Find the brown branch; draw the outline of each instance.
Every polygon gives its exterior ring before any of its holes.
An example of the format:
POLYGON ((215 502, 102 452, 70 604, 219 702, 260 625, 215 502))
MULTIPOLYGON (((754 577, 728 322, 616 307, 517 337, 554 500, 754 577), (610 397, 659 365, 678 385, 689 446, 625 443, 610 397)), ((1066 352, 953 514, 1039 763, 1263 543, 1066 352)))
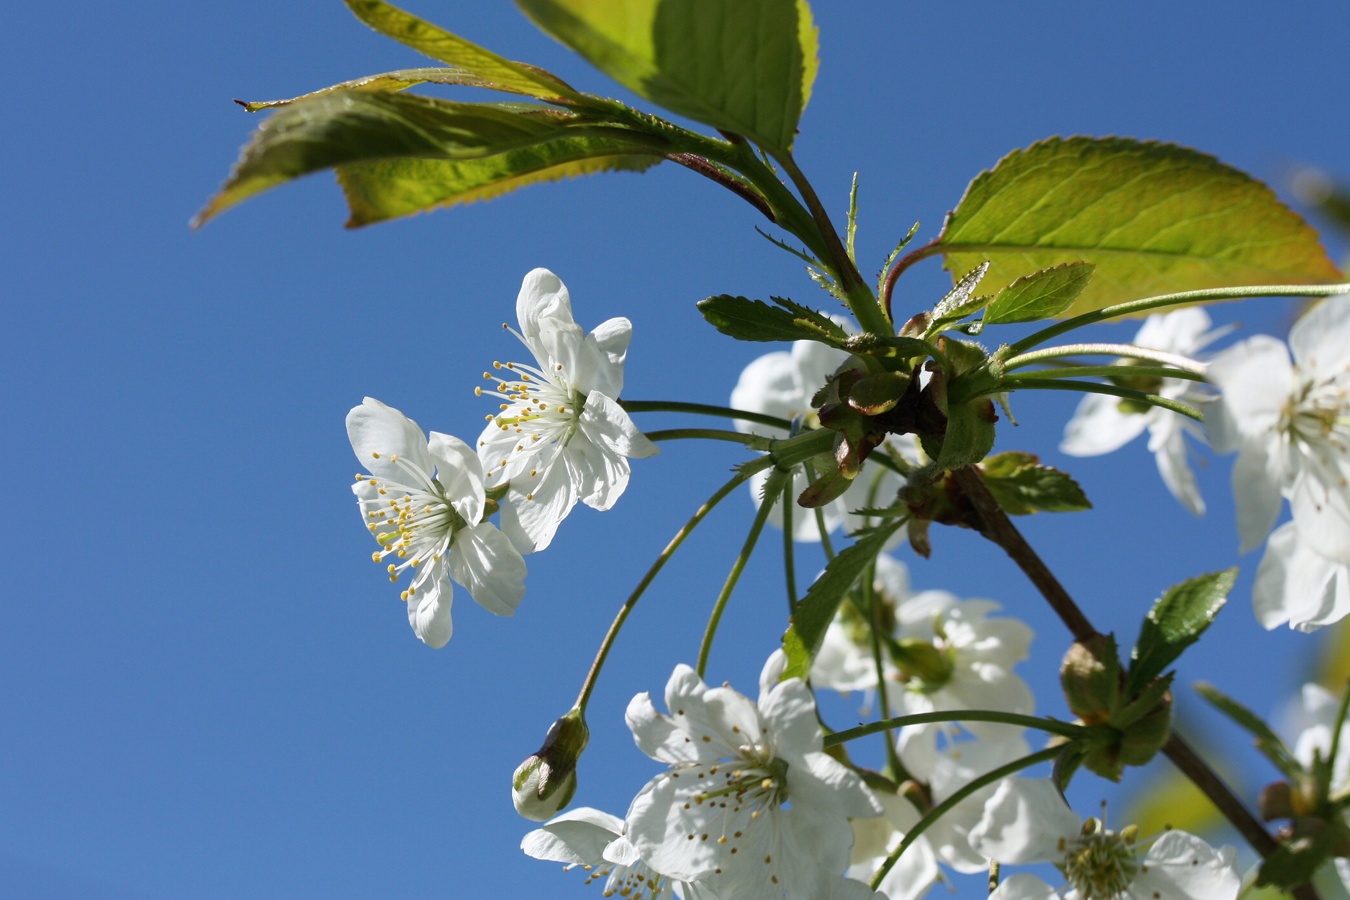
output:
POLYGON ((1097 631, 1059 581, 1027 542, 987 488, 978 470, 971 465, 951 471, 955 481, 972 505, 977 517, 976 527, 984 536, 1004 550, 1041 593, 1069 630, 1076 641, 1083 642, 1097 635, 1097 631))
MULTIPOLYGON (((1078 642, 1099 634, 1086 616, 1044 563, 1026 541, 990 492, 978 470, 973 465, 952 470, 953 478, 971 504, 975 515, 974 527, 985 537, 1002 548, 1043 595, 1078 642)), ((1202 791, 1263 859, 1268 858, 1280 848, 1278 842, 1232 791, 1174 730, 1161 750, 1179 770, 1202 791)), ((1318 900, 1318 895, 1310 883, 1292 889, 1293 895, 1300 900, 1318 900)))

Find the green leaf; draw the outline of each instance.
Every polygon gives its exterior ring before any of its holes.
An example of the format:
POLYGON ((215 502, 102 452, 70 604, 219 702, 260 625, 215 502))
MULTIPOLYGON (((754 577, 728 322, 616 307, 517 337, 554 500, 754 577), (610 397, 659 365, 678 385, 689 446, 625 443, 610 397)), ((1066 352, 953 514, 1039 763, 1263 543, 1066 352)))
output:
POLYGON ((930 335, 940 329, 943 324, 959 320, 983 308, 990 300, 990 296, 974 296, 975 290, 991 264, 985 260, 957 281, 953 289, 938 302, 930 314, 930 324, 927 331, 930 335))
POLYGON ((584 102, 584 96, 552 74, 531 65, 510 61, 381 0, 345 0, 346 4, 359 19, 376 31, 408 46, 429 57, 459 68, 478 81, 477 86, 526 95, 550 102, 584 102))
POLYGON ((435 208, 487 200, 525 186, 605 171, 642 171, 660 162, 662 158, 654 155, 637 155, 637 148, 603 137, 566 138, 476 159, 464 160, 396 159, 370 161, 338 166, 337 173, 351 212, 347 226, 356 227, 435 208))
POLYGON ((722 333, 740 340, 760 342, 807 340, 820 341, 837 347, 842 345, 849 337, 840 326, 821 313, 784 298, 772 298, 777 306, 772 306, 762 301, 727 295, 718 295, 701 300, 697 305, 704 318, 722 333))
POLYGON ((618 82, 667 109, 716 128, 744 135, 773 150, 786 151, 791 147, 800 115, 807 103, 817 67, 817 34, 806 0, 523 0, 516 2, 543 30, 573 49, 618 82))
POLYGON ((397 92, 424 83, 460 86, 488 87, 482 80, 458 69, 433 67, 401 70, 358 78, 288 99, 265 101, 234 101, 250 112, 281 107, 335 92, 347 90, 359 90, 375 92, 397 92))
POLYGON ((1293 756, 1278 735, 1260 718, 1240 703, 1224 694, 1212 685, 1200 681, 1194 685, 1196 691, 1208 702, 1254 736, 1257 749, 1283 774, 1291 780, 1299 778, 1303 767, 1293 756))
POLYGON ((1311 228, 1275 197, 1265 185, 1205 154, 1175 145, 1118 138, 1051 138, 1010 154, 973 180, 927 255, 941 253, 950 272, 964 272, 985 259, 993 260, 984 288, 1007 286, 1024 273, 1082 259, 1096 264, 1095 278, 1064 313, 1072 315, 1129 300, 1176 291, 1266 283, 1313 283, 1335 281, 1340 277, 1311 228))
POLYGON ((1237 574, 1236 567, 1199 576, 1174 586, 1157 600, 1143 622, 1140 635, 1134 648, 1127 686, 1127 695, 1135 695, 1169 666, 1207 629, 1227 600, 1237 574))
POLYGON ((407 94, 346 91, 330 93, 284 107, 264 121, 244 148, 226 183, 192 223, 197 227, 222 211, 266 189, 320 169, 369 160, 404 157, 450 159, 488 156, 561 136, 572 117, 544 107, 515 104, 467 104, 407 94))
POLYGON ((1066 473, 1051 467, 1040 465, 1038 457, 1030 453, 1011 451, 988 457, 981 465, 986 485, 1004 511, 1011 515, 1025 515, 1039 511, 1056 512, 1069 512, 1090 509, 1091 505, 1078 484, 1066 473))
POLYGON ((1036 321, 1058 315, 1068 308, 1087 287, 1095 268, 1094 264, 1077 261, 1046 269, 1023 276, 1002 289, 988 306, 983 321, 984 325, 1036 321))
POLYGON ((826 630, 847 593, 884 548, 886 543, 904 521, 900 520, 878 527, 842 551, 830 561, 821 575, 811 586, 798 605, 788 629, 783 638, 783 646, 788 657, 788 663, 782 678, 807 677, 813 661, 821 646, 826 630))

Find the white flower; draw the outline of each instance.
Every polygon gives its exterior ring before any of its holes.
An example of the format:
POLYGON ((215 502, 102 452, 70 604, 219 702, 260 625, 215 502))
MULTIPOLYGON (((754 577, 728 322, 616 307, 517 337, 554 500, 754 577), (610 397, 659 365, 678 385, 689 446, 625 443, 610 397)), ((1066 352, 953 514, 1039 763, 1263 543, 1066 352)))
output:
POLYGON ((623 835, 623 821, 617 817, 589 807, 581 807, 561 814, 522 839, 521 848, 527 855, 538 859, 565 863, 565 871, 580 865, 587 873, 586 884, 604 878, 603 897, 620 896, 628 900, 658 900, 670 886, 665 878, 649 869, 637 856, 636 849, 623 835))
POLYGON ((798 898, 812 900, 839 891, 856 892, 860 886, 841 877, 848 864, 853 835, 847 818, 877 816, 882 809, 858 776, 822 751, 822 738, 810 689, 798 678, 777 682, 785 663, 781 651, 771 656, 762 673, 758 705, 728 686, 709 688, 690 667, 678 665, 667 684, 665 698, 670 715, 658 714, 648 694, 636 695, 625 714, 638 746, 651 757, 672 767, 650 781, 632 802, 626 820, 626 833, 647 865, 675 880, 689 882, 721 898, 798 898))
MULTIPOLYGON (((742 372, 729 400, 734 409, 764 414, 789 421, 800 419, 806 428, 819 428, 819 421, 811 400, 834 372, 848 357, 847 353, 819 342, 804 340, 793 342, 791 350, 771 352, 751 362, 742 372)), ((827 534, 843 525, 852 531, 869 523, 848 513, 855 509, 892 505, 904 479, 889 469, 878 466, 865 467, 842 497, 820 508, 827 534)), ((820 542, 821 536, 814 509, 793 508, 793 538, 803 542, 820 542)), ((917 443, 912 435, 892 436, 873 453, 895 453, 909 460, 917 456, 917 443)), ((745 420, 734 422, 740 432, 775 438, 788 438, 788 430, 745 420)), ((795 499, 811 482, 803 468, 793 470, 790 494, 795 499)), ((767 470, 754 475, 749 483, 753 500, 759 504, 769 474, 767 470)), ((782 505, 774 505, 768 520, 779 529, 783 526, 782 505)), ((834 319, 850 333, 856 329, 844 319, 834 319)))
MULTIPOLYGON (((908 572, 902 563, 885 554, 877 558, 873 597, 885 611, 882 620, 893 619, 892 640, 883 643, 882 653, 888 686, 888 700, 894 714, 913 714, 943 710, 986 709, 1031 715, 1035 701, 1029 686, 1011 670, 1015 664, 1026 658, 1033 633, 1025 623, 1010 617, 988 617, 1001 607, 993 601, 977 599, 961 600, 946 591, 925 591, 911 596, 908 592, 908 572)), ((812 683, 842 691, 876 689, 877 678, 868 625, 853 606, 845 604, 829 627, 812 670, 812 683)), ((966 726, 975 734, 992 735, 1011 726, 973 721, 966 726)))
MULTIPOLYGON (((851 865, 846 874, 851 878, 869 882, 881 865, 919 820, 920 816, 914 805, 901 796, 879 792, 877 796, 885 812, 882 818, 854 819, 853 826, 855 840, 851 865)), ((888 900, 916 900, 941 878, 933 849, 924 835, 920 835, 904 852, 878 886, 888 900)))
POLYGON ((1253 588, 1253 605, 1259 622, 1269 630, 1287 622, 1294 629, 1309 632, 1340 620, 1350 613, 1350 566, 1323 556, 1307 544, 1293 522, 1287 522, 1272 533, 1257 571, 1253 588))
MULTIPOLYGON (((906 770, 919 781, 926 783, 933 804, 941 803, 975 779, 1031 753, 1021 729, 1005 727, 994 735, 968 738, 953 726, 929 725, 903 729, 899 742, 899 753, 906 770)), ((996 785, 992 784, 981 788, 957 803, 922 835, 941 860, 959 872, 969 874, 988 869, 988 857, 972 848, 969 838, 971 830, 981 818, 986 802, 995 793, 996 785)))
POLYGON ((503 511, 503 525, 528 550, 543 550, 578 500, 600 511, 609 509, 625 490, 631 473, 628 458, 647 457, 658 452, 616 401, 623 387, 623 366, 632 328, 627 318, 611 318, 587 335, 574 321, 568 291, 557 276, 542 267, 526 275, 516 302, 520 331, 516 334, 534 356, 538 364, 494 363, 495 370, 509 373, 508 379, 496 378, 496 390, 478 391, 502 398, 501 412, 491 418, 477 445, 488 482, 509 483, 512 504, 503 511))
POLYGON ((1322 555, 1350 565, 1350 297, 1338 296, 1323 300, 1297 322, 1289 335, 1289 349, 1276 339, 1260 334, 1220 352, 1209 364, 1208 377, 1222 392, 1221 403, 1211 416, 1210 435, 1219 452, 1237 451, 1233 481, 1242 551, 1252 550, 1269 533, 1279 515, 1281 495, 1288 497, 1301 538, 1322 555))
MULTIPOLYGON (((1217 851, 1198 837, 1179 831, 1168 831, 1152 840, 1137 841, 1131 829, 1118 833, 1107 830, 1097 819, 1085 821, 1071 811, 1051 780, 1015 778, 1003 781, 986 807, 982 818, 969 835, 973 849, 1004 864, 1054 863, 1067 881, 1066 900, 1230 900, 1237 897, 1241 880, 1235 869, 1236 851, 1229 846, 1217 851)), ((1000 900, 1026 900, 1061 896, 1038 879, 1028 876, 1009 878, 991 897, 1000 900)))
MULTIPOLYGON (((1326 761, 1330 755, 1340 704, 1339 698, 1320 685, 1308 683, 1301 690, 1299 707, 1294 711, 1293 729, 1299 733, 1292 745, 1294 756, 1305 769, 1311 769, 1316 758, 1326 761)), ((1324 898, 1345 897, 1350 891, 1350 859, 1335 858, 1320 868, 1314 881, 1320 896, 1324 898)), ((1350 722, 1341 722, 1337 757, 1331 761, 1329 792, 1332 797, 1343 796, 1350 783, 1350 722)), ((1350 817, 1343 813, 1343 817, 1350 823, 1350 817)))
POLYGON ((346 416, 347 431, 356 456, 371 476, 357 475, 353 487, 366 525, 382 547, 372 555, 376 563, 395 557, 386 567, 391 582, 410 574, 410 582, 401 594, 414 632, 429 646, 440 648, 451 638, 452 578, 466 587, 475 601, 497 615, 512 616, 524 593, 525 564, 520 554, 495 526, 482 520, 486 505, 481 464, 470 448, 457 438, 433 431, 426 440, 420 428, 399 411, 368 397, 346 416))
MULTIPOLYGON (((1167 488, 1188 510, 1197 515, 1203 514, 1205 507, 1187 459, 1186 433, 1201 439, 1203 434, 1192 420, 1171 411, 1157 407, 1133 410, 1128 400, 1101 394, 1088 394, 1080 403, 1073 417, 1066 426, 1060 451, 1073 456, 1093 456, 1108 453, 1120 448, 1147 429, 1149 433, 1148 450, 1155 454, 1158 470, 1167 488)), ((1191 307, 1165 314, 1149 316, 1133 340, 1137 346, 1193 357, 1226 330, 1210 330, 1211 320, 1201 308, 1191 307)), ((1153 392, 1167 398, 1195 405, 1211 400, 1193 381, 1167 378, 1153 392)))

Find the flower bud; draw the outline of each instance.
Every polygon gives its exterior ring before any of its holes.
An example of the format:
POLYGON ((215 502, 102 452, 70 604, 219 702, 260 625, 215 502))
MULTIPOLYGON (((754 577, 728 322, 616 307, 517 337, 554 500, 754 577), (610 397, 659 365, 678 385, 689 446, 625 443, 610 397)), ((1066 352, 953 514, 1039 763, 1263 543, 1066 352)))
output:
POLYGON ((1116 710, 1120 702, 1121 684, 1121 672, 1114 638, 1110 635, 1094 635, 1085 641, 1075 642, 1065 656, 1061 668, 1061 682, 1069 708, 1085 725, 1096 725, 1106 722, 1116 710))
POLYGON ((589 732, 579 708, 573 708, 570 712, 552 724, 540 749, 520 764, 513 776, 512 802, 520 815, 534 821, 546 821, 566 807, 576 791, 576 764, 588 741, 589 732))

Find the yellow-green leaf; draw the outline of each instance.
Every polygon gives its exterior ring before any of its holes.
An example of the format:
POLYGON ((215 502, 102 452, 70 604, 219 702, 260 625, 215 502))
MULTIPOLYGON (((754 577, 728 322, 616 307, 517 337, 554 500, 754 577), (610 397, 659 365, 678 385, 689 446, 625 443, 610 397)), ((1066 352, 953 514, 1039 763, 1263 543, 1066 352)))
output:
POLYGON ((541 28, 575 50, 608 75, 644 97, 672 111, 720 129, 744 135, 773 150, 787 151, 792 145, 800 115, 808 100, 817 67, 817 34, 806 0, 518 0, 518 4, 541 28))
POLYGON ((574 102, 583 100, 583 96, 557 77, 538 67, 509 60, 442 29, 382 0, 345 0, 346 4, 359 19, 376 31, 408 46, 429 57, 459 68, 481 80, 481 86, 503 91, 522 94, 551 102, 574 102))
POLYGON ((347 90, 326 94, 279 109, 256 130, 224 185, 192 223, 199 226, 223 210, 273 186, 321 169, 367 160, 395 158, 466 159, 491 155, 561 137, 572 116, 549 108, 522 104, 467 104, 407 94, 347 90))
POLYGON ((358 78, 291 98, 266 101, 234 101, 250 112, 292 105, 297 102, 344 90, 359 90, 377 92, 397 92, 424 83, 464 86, 491 87, 479 78, 459 69, 438 67, 401 70, 358 78))
POLYGON ((1081 259, 1097 265, 1091 282, 1062 315, 1073 315, 1132 299, 1185 290, 1276 283, 1312 284, 1340 279, 1313 230, 1260 182, 1206 154, 1175 145, 1118 138, 1051 138, 1010 154, 971 182, 957 208, 948 217, 940 237, 923 255, 943 254, 948 270, 960 274, 987 259, 993 262, 981 288, 995 291, 1028 273, 1081 259))
POLYGON ((369 161, 341 166, 336 170, 351 212, 347 227, 356 227, 431 209, 490 199, 525 186, 606 171, 641 171, 661 161, 659 156, 635 154, 618 142, 591 138, 567 138, 471 160, 398 159, 369 161))

